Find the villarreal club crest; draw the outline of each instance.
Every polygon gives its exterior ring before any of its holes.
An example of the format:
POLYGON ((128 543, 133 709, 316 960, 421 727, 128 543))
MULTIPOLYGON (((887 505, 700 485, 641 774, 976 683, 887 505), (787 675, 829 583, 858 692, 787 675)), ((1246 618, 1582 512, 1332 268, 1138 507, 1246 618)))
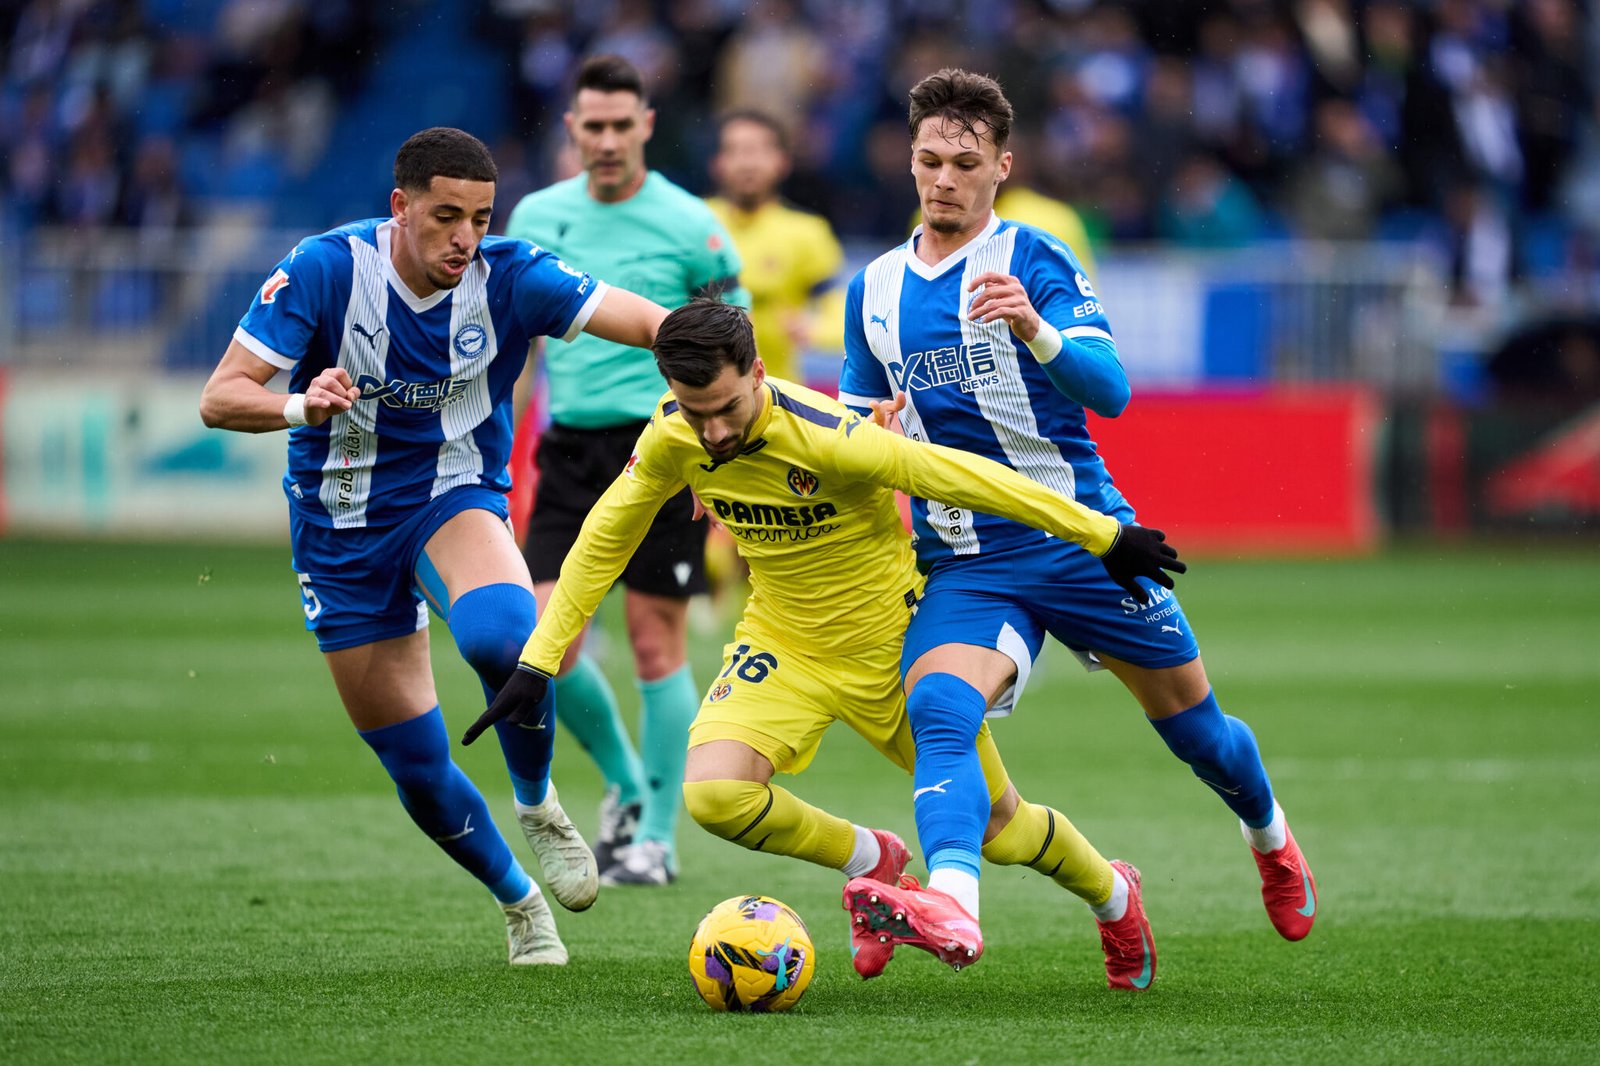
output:
POLYGON ((801 498, 809 498, 815 495, 819 488, 820 482, 817 476, 799 467, 790 466, 787 476, 787 485, 794 495, 801 498))

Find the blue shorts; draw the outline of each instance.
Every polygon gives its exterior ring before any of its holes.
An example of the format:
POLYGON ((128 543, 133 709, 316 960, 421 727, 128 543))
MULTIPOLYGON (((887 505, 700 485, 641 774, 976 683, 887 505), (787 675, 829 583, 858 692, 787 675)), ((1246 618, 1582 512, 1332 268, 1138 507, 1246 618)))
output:
POLYGON ((1151 596, 1143 607, 1109 577, 1099 559, 1075 544, 1049 539, 1028 548, 940 560, 929 573, 925 592, 906 633, 901 662, 902 678, 919 657, 939 645, 955 643, 993 648, 1007 654, 1017 666, 1017 681, 989 710, 991 717, 1009 714, 1024 687, 1047 632, 1069 648, 1089 670, 1101 668, 1097 651, 1147 669, 1179 666, 1198 657, 1199 648, 1173 591, 1142 581, 1151 596))
POLYGON ((408 635, 426 627, 428 607, 448 619, 448 596, 441 580, 422 552, 430 537, 449 519, 468 509, 484 509, 504 520, 509 514, 505 495, 480 486, 463 486, 440 495, 401 524, 372 528, 335 529, 305 522, 291 508, 290 529, 293 567, 298 576, 306 629, 315 633, 320 650, 329 652, 408 635))

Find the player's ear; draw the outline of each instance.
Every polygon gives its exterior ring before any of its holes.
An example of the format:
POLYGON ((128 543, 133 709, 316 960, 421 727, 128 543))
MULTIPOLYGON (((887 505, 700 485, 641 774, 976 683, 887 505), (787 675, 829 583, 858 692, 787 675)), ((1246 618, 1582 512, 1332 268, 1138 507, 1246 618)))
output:
POLYGON ((751 373, 754 386, 758 387, 764 382, 766 371, 764 363, 760 356, 757 355, 752 365, 751 373))
POLYGON ((646 108, 643 113, 643 118, 644 142, 648 142, 653 136, 656 114, 655 108, 646 108))
POLYGON ((563 113, 563 120, 566 131, 570 140, 575 140, 575 126, 576 122, 575 117, 572 111, 569 110, 563 113))
POLYGON ((409 202, 409 197, 403 189, 397 187, 392 190, 390 202, 392 217, 404 224, 406 208, 409 202))
POLYGON ((1005 181, 1008 177, 1011 169, 1013 158, 1013 154, 1008 150, 1001 154, 1000 162, 997 177, 997 183, 1005 181))

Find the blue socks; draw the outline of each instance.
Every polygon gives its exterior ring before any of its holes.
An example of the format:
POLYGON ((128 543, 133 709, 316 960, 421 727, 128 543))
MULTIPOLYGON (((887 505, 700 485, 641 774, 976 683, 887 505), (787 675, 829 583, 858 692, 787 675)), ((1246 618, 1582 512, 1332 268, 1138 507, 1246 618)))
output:
MULTIPOLYGON (((451 605, 447 621, 462 656, 478 674, 489 702, 514 671, 523 647, 536 624, 536 607, 533 593, 517 585, 502 582, 467 591, 451 605)), ((545 799, 553 750, 556 724, 554 686, 550 687, 543 705, 543 724, 539 729, 498 722, 495 727, 518 803, 533 807, 545 799)))
POLYGON ((930 871, 949 866, 978 878, 982 839, 990 814, 989 794, 975 744, 986 710, 986 700, 974 687, 951 674, 935 673, 922 676, 908 698, 907 706, 916 746, 913 802, 919 841, 930 871))
POLYGON ((1152 719, 1151 723, 1173 753, 1189 765, 1197 777, 1215 790, 1223 801, 1250 828, 1263 828, 1271 822, 1274 810, 1273 794, 1252 732, 1244 722, 1221 712, 1213 693, 1208 692, 1206 698, 1195 706, 1163 719, 1152 719))
POLYGON ((528 896, 533 882, 514 857, 491 817, 480 793, 450 757, 450 742, 441 711, 437 706, 425 714, 405 722, 360 733, 394 781, 402 804, 416 825, 460 865, 485 885, 501 903, 514 903, 528 896))

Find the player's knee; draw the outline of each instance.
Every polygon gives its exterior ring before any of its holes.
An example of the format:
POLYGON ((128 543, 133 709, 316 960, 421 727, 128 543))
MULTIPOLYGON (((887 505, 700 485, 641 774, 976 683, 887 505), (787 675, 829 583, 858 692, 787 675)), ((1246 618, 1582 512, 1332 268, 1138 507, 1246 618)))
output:
POLYGON ((991 808, 991 819, 983 838, 981 853, 984 860, 995 865, 1023 865, 1042 858, 1050 842, 1051 834, 1047 827, 1048 816, 1043 808, 1019 799, 1002 815, 997 808, 991 808))
POLYGON ((983 840, 986 845, 1000 834, 1009 825, 1024 802, 1014 787, 1008 784, 1000 796, 992 800, 989 815, 989 820, 984 833, 983 840))
POLYGON ((498 689, 508 679, 515 668, 522 649, 536 623, 536 604, 532 593, 518 585, 503 583, 470 590, 457 599, 450 611, 449 626, 462 656, 486 683, 498 689))
POLYGON ((718 837, 748 846, 761 838, 763 834, 750 832, 763 817, 773 801, 770 787, 754 781, 726 780, 688 781, 683 784, 683 794, 686 808, 696 823, 718 837))
POLYGON ((444 730, 442 714, 436 708, 428 714, 391 726, 361 733, 401 793, 407 797, 429 794, 450 779, 453 769, 448 737, 444 730))
POLYGON ((982 724, 986 703, 980 693, 964 680, 949 674, 933 673, 921 678, 907 699, 907 709, 919 758, 930 752, 963 752, 972 748, 982 724))

